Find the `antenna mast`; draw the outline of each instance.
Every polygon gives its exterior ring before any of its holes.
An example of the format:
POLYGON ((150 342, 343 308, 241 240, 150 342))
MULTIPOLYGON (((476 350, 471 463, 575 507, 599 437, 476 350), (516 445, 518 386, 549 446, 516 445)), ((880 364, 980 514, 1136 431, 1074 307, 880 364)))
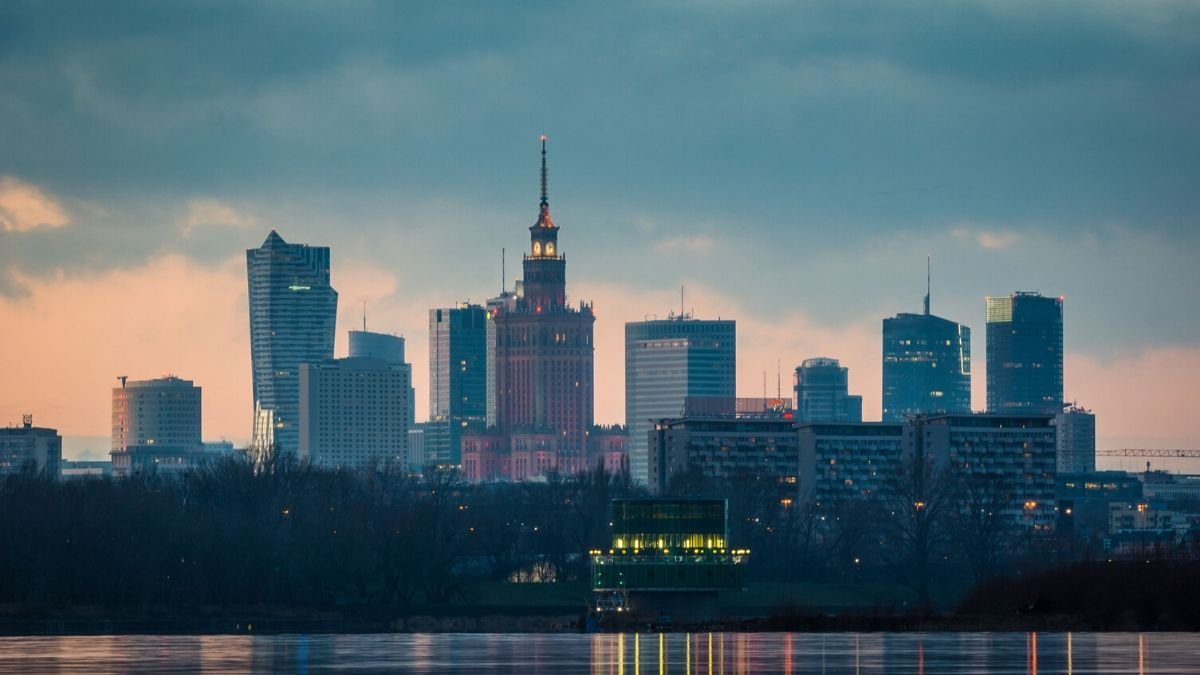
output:
POLYGON ((501 296, 506 292, 506 249, 502 247, 502 262, 501 271, 502 273, 501 278, 502 283, 501 290, 501 296))
POLYGON ((924 298, 924 313, 926 316, 930 315, 931 283, 931 256, 927 256, 927 292, 924 298))

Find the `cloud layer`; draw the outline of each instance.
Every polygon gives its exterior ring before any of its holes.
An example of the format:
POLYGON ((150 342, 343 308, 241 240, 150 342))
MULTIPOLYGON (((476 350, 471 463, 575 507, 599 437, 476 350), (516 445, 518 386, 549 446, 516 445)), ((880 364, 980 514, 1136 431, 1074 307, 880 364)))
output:
MULTIPOLYGON (((797 360, 817 354, 842 358, 869 412, 878 408, 879 319, 921 306, 925 256, 934 256, 933 311, 975 329, 975 363, 984 363, 983 297, 1023 289, 1067 296, 1068 392, 1104 414, 1099 426, 1113 438, 1140 438, 1122 397, 1137 396, 1171 410, 1180 380, 1150 396, 1140 387, 1174 353, 1184 373, 1199 377, 1190 354, 1199 347, 1200 204, 1193 180, 1200 170, 1200 8, 1193 2, 929 2, 911 5, 875 0, 814 4, 663 1, 626 6, 538 2, 509 6, 480 3, 290 3, 145 2, 106 6, 48 3, 0 4, 0 322, 23 327, 0 338, 16 373, 43 372, 38 387, 0 387, 0 417, 31 411, 74 434, 105 434, 107 378, 175 370, 205 383, 209 434, 245 436, 249 374, 245 327, 243 253, 276 227, 288 240, 333 246, 334 285, 341 293, 339 341, 366 299, 372 327, 406 334, 419 390, 425 378, 425 310, 494 295, 501 285, 500 249, 507 249, 506 283, 511 287, 537 209, 537 134, 550 135, 550 198, 567 256, 571 298, 597 300, 599 414, 603 421, 622 420, 621 323, 675 308, 683 285, 698 314, 739 319, 741 391, 757 395, 781 363, 785 388, 797 360), (88 351, 62 336, 93 341, 88 351), (205 323, 181 310, 202 309, 205 323), (87 376, 87 394, 71 379, 87 376)), ((1166 438, 1190 438, 1184 420, 1153 416, 1166 438)))

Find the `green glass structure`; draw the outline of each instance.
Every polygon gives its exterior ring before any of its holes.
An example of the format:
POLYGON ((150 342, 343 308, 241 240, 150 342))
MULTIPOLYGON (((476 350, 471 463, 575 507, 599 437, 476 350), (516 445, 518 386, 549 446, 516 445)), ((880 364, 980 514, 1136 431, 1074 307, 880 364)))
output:
POLYGON ((728 542, 727 505, 724 499, 628 499, 612 501, 612 546, 607 550, 591 550, 592 589, 600 594, 608 592, 660 591, 669 592, 713 592, 724 589, 741 589, 744 584, 744 570, 750 550, 730 548, 728 542))

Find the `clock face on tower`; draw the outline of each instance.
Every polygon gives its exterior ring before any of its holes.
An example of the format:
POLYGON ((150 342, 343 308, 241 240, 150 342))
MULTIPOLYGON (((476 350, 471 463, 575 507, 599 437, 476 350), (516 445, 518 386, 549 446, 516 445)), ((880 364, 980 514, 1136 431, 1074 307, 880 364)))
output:
POLYGON ((545 246, 545 252, 547 256, 551 256, 555 255, 555 246, 553 242, 548 242, 545 246))
POLYGON ((541 256, 541 243, 535 241, 532 245, 532 254, 535 256, 541 256))

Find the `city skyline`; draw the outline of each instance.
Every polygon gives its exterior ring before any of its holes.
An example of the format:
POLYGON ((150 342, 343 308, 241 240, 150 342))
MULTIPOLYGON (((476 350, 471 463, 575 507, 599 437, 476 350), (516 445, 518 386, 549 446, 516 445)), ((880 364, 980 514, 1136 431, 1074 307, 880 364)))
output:
MULTIPOLYGON (((111 31, 83 32, 93 9, 4 8, 15 46, 0 62, 6 94, 0 115, 0 321, 22 329, 6 332, 0 352, 0 424, 16 423, 25 411, 68 437, 106 437, 107 393, 121 374, 147 379, 170 371, 205 387, 205 437, 248 441, 251 410, 245 268, 238 258, 275 228, 288 240, 332 248, 332 285, 341 293, 335 356, 346 355, 345 329, 358 323, 366 299, 374 328, 407 336, 412 364, 426 363, 426 311, 466 298, 481 304, 501 287, 500 250, 520 251, 536 163, 531 144, 543 129, 556 143, 556 204, 569 228, 573 297, 596 301, 596 419, 607 423, 623 421, 623 325, 676 310, 680 285, 689 311, 738 321, 738 394, 760 395, 762 375, 820 355, 838 358, 850 371, 850 390, 863 395, 865 419, 880 418, 879 319, 920 308, 923 257, 932 254, 939 269, 939 314, 970 327, 976 336, 971 408, 984 409, 984 298, 1025 290, 1066 297, 1065 397, 1096 411, 1098 447, 1200 445, 1186 415, 1200 369, 1200 317, 1187 310, 1199 288, 1200 202, 1189 189, 1200 156, 1192 69, 1200 47, 1189 31, 1198 9, 1168 2, 1156 11, 1112 4, 1048 8, 1020 3, 940 14, 865 4, 843 10, 709 7, 621 10, 611 18, 583 6, 468 23, 453 41, 419 38, 445 14, 398 17, 385 8, 357 9, 347 21, 380 26, 356 38, 320 13, 272 16, 302 29, 269 60, 254 37, 268 18, 248 10, 212 10, 193 28, 179 28, 166 8, 144 7, 154 58, 134 58, 122 42, 142 29, 128 17, 109 17, 111 31), (227 56, 207 61, 187 57, 214 44, 204 28, 229 19, 234 12, 227 56), (981 61, 937 57, 977 35, 974 24, 989 28, 981 61), (718 39, 727 23, 756 38, 756 51, 718 39), (1061 40, 1102 62, 1054 58, 1061 40), (835 40, 795 40, 804 25, 818 26, 835 40), (592 62, 579 49, 612 53, 612 63, 592 62), (236 63, 264 66, 235 79, 236 63)), ((427 373, 417 367, 417 419, 426 419, 427 373)))

